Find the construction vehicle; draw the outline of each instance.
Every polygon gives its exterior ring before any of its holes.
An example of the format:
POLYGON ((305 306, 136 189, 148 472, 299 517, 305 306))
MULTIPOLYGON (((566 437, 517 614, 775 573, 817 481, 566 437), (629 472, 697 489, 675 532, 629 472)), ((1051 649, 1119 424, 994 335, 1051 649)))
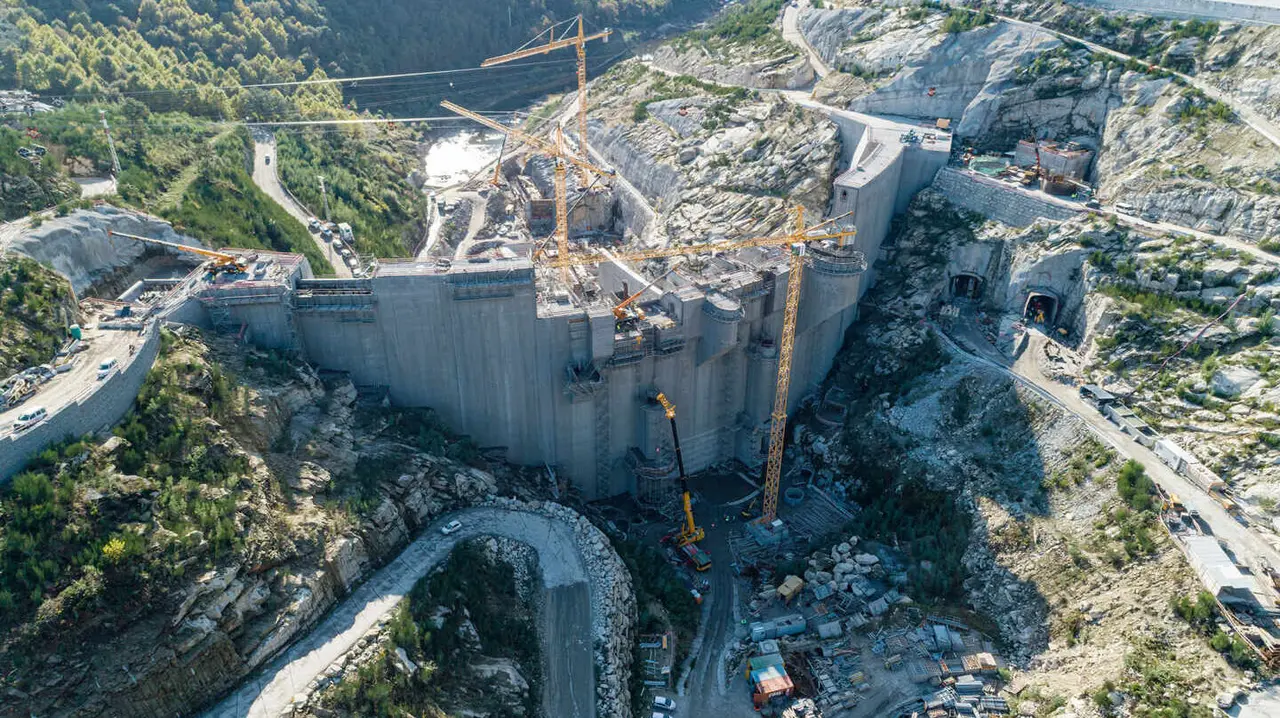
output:
MULTIPOLYGON (((442 101, 441 106, 450 111, 473 120, 489 128, 522 141, 556 160, 554 176, 556 212, 556 235, 558 255, 566 259, 569 255, 567 187, 566 182, 566 163, 573 164, 581 170, 591 172, 603 177, 613 177, 615 173, 575 157, 567 151, 564 145, 563 132, 560 127, 556 128, 556 141, 552 143, 517 129, 509 127, 447 101, 442 101)), ((568 265, 561 265, 566 281, 568 274, 568 265)))
POLYGON ((632 323, 646 318, 643 310, 638 306, 631 310, 632 305, 643 296, 646 292, 675 271, 675 266, 647 284, 638 291, 626 298, 612 309, 617 323, 632 323))
MULTIPOLYGON (((679 547, 684 547, 702 540, 706 536, 703 528, 697 525, 693 516, 690 493, 682 456, 675 416, 675 405, 668 400, 663 393, 658 393, 656 398, 663 408, 670 424, 682 495, 682 506, 684 518, 684 522, 678 533, 672 537, 672 541, 679 547)), ((708 559, 706 568, 711 567, 708 559)))
MULTIPOLYGON (((585 34, 583 15, 579 14, 576 19, 577 35, 568 35, 558 38, 552 35, 549 41, 541 45, 520 49, 507 54, 489 58, 481 62, 481 67, 489 67, 541 54, 546 54, 558 49, 572 47, 576 48, 577 58, 579 152, 582 164, 578 166, 584 188, 589 182, 588 169, 584 165, 591 163, 587 148, 587 88, 586 43, 593 40, 599 39, 607 43, 611 30, 607 28, 602 31, 589 35, 585 34)), ((495 184, 501 167, 501 153, 495 171, 495 184)))
POLYGON ((117 236, 133 240, 166 247, 180 251, 206 257, 212 260, 207 266, 209 271, 215 274, 228 273, 245 273, 253 258, 186 245, 129 234, 108 229, 108 238, 117 236))
MULTIPOLYGON (((547 261, 545 266, 560 267, 579 266, 614 261, 637 261, 690 254, 732 251, 753 247, 787 246, 791 249, 783 325, 779 342, 777 383, 773 410, 771 416, 770 440, 765 470, 765 484, 762 494, 762 512, 756 523, 762 526, 772 526, 776 519, 786 427, 791 366, 805 260, 805 248, 808 242, 835 240, 842 247, 857 234, 856 228, 813 234, 825 227, 849 217, 849 213, 832 218, 811 227, 805 227, 804 208, 798 205, 795 210, 795 230, 792 234, 737 240, 729 240, 605 255, 589 254, 570 256, 566 253, 547 261)), ((861 257, 862 267, 865 272, 865 257, 861 257)))
POLYGON ((1164 503, 1164 509, 1179 515, 1183 514, 1185 511, 1185 507, 1176 494, 1170 494, 1164 503))
POLYGON ((710 569, 712 564, 710 556, 695 543, 690 543, 679 548, 680 554, 683 558, 684 562, 691 568, 698 572, 704 572, 710 569))

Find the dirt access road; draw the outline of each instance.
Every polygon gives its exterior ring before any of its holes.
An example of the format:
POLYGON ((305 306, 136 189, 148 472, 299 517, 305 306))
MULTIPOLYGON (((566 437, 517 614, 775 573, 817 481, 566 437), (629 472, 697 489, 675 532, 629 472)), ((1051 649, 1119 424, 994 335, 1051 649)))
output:
POLYGON ((1176 473, 1165 464, 1148 448, 1139 444, 1094 408, 1079 397, 1077 388, 1059 383, 1045 376, 1035 359, 1050 339, 1038 331, 1031 331, 1026 348, 1012 363, 967 324, 957 332, 969 347, 962 347, 949 336, 934 326, 939 338, 959 355, 989 366, 1029 386, 1039 394, 1080 419, 1095 435, 1114 448, 1124 457, 1134 459, 1144 464, 1148 475, 1166 491, 1177 495, 1189 509, 1198 511, 1202 520, 1208 524, 1213 535, 1229 544, 1238 561, 1251 567, 1255 575, 1261 575, 1261 565, 1264 560, 1275 566, 1280 564, 1280 553, 1263 536, 1243 525, 1223 509, 1221 505, 1187 478, 1176 473))
POLYGON ((543 612, 543 657, 547 678, 543 700, 544 714, 561 718, 595 718, 595 672, 592 641, 592 605, 585 564, 576 547, 570 526, 538 514, 495 508, 475 508, 452 513, 437 520, 388 565, 378 571, 335 607, 307 636, 298 641, 221 702, 201 715, 205 718, 267 718, 289 713, 292 701, 406 597, 416 582, 445 560, 458 544, 474 538, 500 535, 526 544, 537 550, 544 589, 543 612), (453 518, 462 522, 463 528, 447 537, 439 533, 439 527, 453 518))
MULTIPOLYGON (((754 490, 751 486, 730 475, 712 473, 691 479, 691 486, 700 498, 694 509, 696 521, 705 529, 706 537, 699 545, 712 556, 712 567, 699 577, 710 581, 711 587, 704 595, 702 622, 691 650, 688 672, 679 674, 676 702, 678 715, 699 717, 748 718, 758 715, 752 707, 750 688, 743 674, 735 672, 726 685, 724 665, 726 649, 735 642, 741 615, 736 609, 740 579, 735 578, 731 563, 733 559, 729 546, 729 535, 742 527, 739 515, 742 505, 733 503, 754 490), (726 515, 732 518, 729 523, 723 520, 726 515)), ((638 710, 636 715, 649 715, 638 710)))
POLYGON ((313 215, 287 192, 279 180, 275 165, 268 162, 277 162, 275 141, 272 135, 257 130, 254 134, 255 144, 253 174, 253 181, 260 189, 300 222, 317 247, 333 267, 336 276, 340 278, 352 278, 352 272, 342 259, 333 250, 332 245, 325 243, 319 235, 311 233, 306 226, 313 215))

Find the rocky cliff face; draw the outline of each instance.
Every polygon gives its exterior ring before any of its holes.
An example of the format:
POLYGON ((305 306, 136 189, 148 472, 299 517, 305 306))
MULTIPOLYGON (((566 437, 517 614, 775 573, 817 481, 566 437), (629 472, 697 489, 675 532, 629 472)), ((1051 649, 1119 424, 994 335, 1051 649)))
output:
POLYGON ((108 238, 107 231, 112 230, 179 244, 202 246, 198 241, 175 232, 171 224, 150 216, 108 206, 103 206, 88 210, 78 210, 65 217, 51 219, 12 240, 11 250, 36 260, 54 269, 68 279, 77 295, 82 295, 97 284, 112 279, 119 283, 118 273, 127 273, 142 263, 145 256, 165 255, 193 265, 198 263, 174 250, 158 249, 152 245, 121 238, 108 238))
POLYGON ((659 210, 662 229, 674 242, 704 241, 715 236, 751 236, 773 232, 784 225, 788 203, 799 203, 816 212, 825 212, 840 150, 837 127, 819 114, 793 106, 782 98, 708 85, 650 70, 635 61, 620 66, 597 82, 598 109, 591 125, 591 142, 659 210))
MULTIPOLYGON (((110 515, 155 517, 125 528, 141 538, 142 561, 174 551, 183 558, 173 579, 143 579, 134 604, 101 606, 91 622, 72 620, 68 602, 78 583, 44 603, 31 623, 5 638, 27 657, 7 676, 17 707, 42 715, 165 716, 187 714, 233 686, 312 625, 372 568, 393 557, 413 533, 444 511, 477 502, 497 491, 498 481, 488 473, 415 450, 408 451, 400 440, 380 438, 387 426, 362 416, 354 388, 345 379, 323 384, 307 367, 275 365, 265 355, 219 354, 236 377, 235 410, 223 414, 224 424, 201 418, 213 437, 204 451, 225 456, 227 465, 245 467, 245 478, 233 494, 212 479, 186 501, 236 499, 232 518, 218 525, 217 536, 181 527, 170 518, 176 509, 153 500, 151 476, 120 476, 110 463, 128 459, 120 436, 91 451, 94 475, 108 476, 84 498, 110 515), (348 490, 358 461, 369 482, 355 505, 348 490), (24 637, 31 631, 53 631, 69 640, 31 645, 24 637)), ((219 386, 219 371, 198 370, 206 360, 203 345, 192 337, 176 339, 155 370, 179 373, 178 386, 219 386)), ((185 405, 186 397, 168 400, 185 405)))
POLYGON ((1212 233, 1232 234, 1259 241, 1280 233, 1280 199, 1269 188, 1277 171, 1273 146, 1244 125, 1206 115, 1213 106, 1192 93, 1184 92, 1166 79, 1154 79, 1128 72, 1119 85, 1126 101, 1107 121, 1096 169, 1102 196, 1130 202, 1138 211, 1166 221, 1212 233))
MULTIPOLYGON (((1129 691, 1127 662, 1149 650, 1150 641, 1174 647, 1183 681, 1167 690, 1204 697, 1242 678, 1167 606, 1168 596, 1195 593, 1200 583, 1157 524, 1132 525, 1114 489, 1119 460, 1090 437, 1081 423, 997 372, 947 353, 920 319, 938 298, 950 302, 948 280, 958 270, 988 278, 980 308, 988 316, 1010 309, 998 280, 1039 273, 1066 274, 1085 263, 1072 281, 1094 288, 1099 276, 1079 254, 1083 244, 1107 248, 1123 242, 1122 233, 1082 221, 1015 232, 990 223, 971 222, 953 212, 935 195, 923 192, 891 239, 892 254, 883 259, 867 304, 880 310, 856 325, 830 381, 849 413, 837 430, 810 421, 797 440, 797 465, 813 467, 819 487, 861 502, 862 551, 885 513, 899 517, 895 538, 903 535, 901 512, 910 512, 922 484, 942 496, 929 515, 951 503, 969 519, 964 550, 954 567, 945 559, 921 563, 923 542, 905 540, 878 550, 912 580, 956 570, 964 579, 954 599, 990 618, 1018 680, 1031 686, 1022 698, 1061 696, 1075 715, 1095 715, 1086 696, 1110 679, 1129 691), (865 486, 886 471, 896 472, 896 483, 869 495, 865 486), (1150 540, 1140 548, 1131 539, 1138 529, 1150 540), (889 510, 882 505, 886 495, 899 495, 889 510)), ((834 545, 828 567, 849 552, 834 545)), ((956 333, 958 342, 987 341, 975 335, 956 333)), ((835 574, 814 573, 819 582, 835 574)))
POLYGON ((703 80, 730 85, 763 89, 797 89, 812 83, 816 75, 806 56, 786 46, 771 46, 772 52, 760 53, 754 48, 737 45, 720 45, 715 47, 662 45, 653 53, 652 60, 654 65, 670 72, 689 75, 703 80))

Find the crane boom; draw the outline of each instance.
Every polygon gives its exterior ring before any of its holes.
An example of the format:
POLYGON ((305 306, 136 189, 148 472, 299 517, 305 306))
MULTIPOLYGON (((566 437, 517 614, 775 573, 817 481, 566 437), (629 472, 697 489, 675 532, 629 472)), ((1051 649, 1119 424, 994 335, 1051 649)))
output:
POLYGON ((667 276, 675 271, 676 267, 673 267, 647 284, 638 291, 628 297, 614 307, 613 312, 616 319, 621 320, 627 318, 626 308, 643 296, 647 291, 667 276))
POLYGON ((684 523, 676 539, 677 546, 683 546, 700 541, 706 536, 704 530, 696 524, 692 513, 691 500, 687 477, 684 466, 675 417, 675 405, 668 400, 663 393, 659 393, 656 398, 663 407, 670 424, 682 493, 682 505, 684 517, 684 523))
POLYGON ((843 244, 858 233, 856 229, 851 229, 815 235, 800 234, 760 237, 741 240, 728 240, 635 251, 627 253, 615 253, 612 257, 600 255, 581 255, 552 258, 545 262, 545 266, 554 267, 579 266, 603 263, 613 261, 638 261, 691 254, 726 252, 756 247, 782 246, 799 242, 838 240, 843 244))
MULTIPOLYGON (((556 160, 554 171, 555 184, 557 254, 561 257, 569 257, 568 210, 565 162, 572 163, 584 172, 589 171, 605 177, 612 177, 615 173, 574 157, 565 150, 562 130, 556 127, 556 140, 554 144, 518 129, 509 127, 446 100, 441 102, 442 107, 504 134, 526 142, 556 160)), ((569 265, 560 265, 567 283, 569 265)))
POLYGON ((616 173, 612 170, 603 169, 589 162, 575 157, 562 147, 517 128, 509 127, 446 100, 441 102, 441 107, 479 123, 489 128, 534 146, 539 152, 558 158, 601 176, 608 177, 613 177, 616 173))
MULTIPOLYGON (((598 39, 607 42, 612 31, 608 29, 589 35, 585 34, 583 14, 579 14, 576 19, 577 23, 577 35, 558 39, 553 38, 545 44, 516 51, 484 60, 480 67, 488 67, 540 54, 545 54, 558 49, 572 47, 576 49, 577 62, 579 147, 582 162, 590 162, 587 147, 587 90, 586 43, 598 39)), ((590 183, 586 168, 579 166, 583 186, 590 183)))
POLYGON ((118 236, 128 239, 164 246, 178 250, 203 256, 218 260, 220 265, 242 264, 243 260, 240 256, 193 246, 176 243, 115 231, 108 229, 108 238, 118 236))

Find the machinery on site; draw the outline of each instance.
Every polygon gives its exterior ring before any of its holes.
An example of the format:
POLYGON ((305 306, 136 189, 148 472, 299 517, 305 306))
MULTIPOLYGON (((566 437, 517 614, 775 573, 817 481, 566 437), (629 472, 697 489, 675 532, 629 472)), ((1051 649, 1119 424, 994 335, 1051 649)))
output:
MULTIPOLYGON (((510 53, 486 59, 481 63, 481 67, 489 67, 541 54, 546 54, 558 49, 575 47, 577 56, 579 158, 582 163, 589 164, 590 160, 587 148, 587 88, 586 43, 599 39, 607 43, 611 30, 607 28, 600 32, 588 35, 585 32, 583 15, 579 15, 568 22, 576 24, 576 34, 566 34, 558 38, 554 35, 555 27, 549 28, 544 33, 550 33, 550 39, 544 44, 519 49, 510 53)), ((578 165, 584 187, 589 183, 588 169, 582 165, 578 165)), ((501 167, 501 153, 495 171, 495 184, 501 167)))
POLYGON ((684 547, 702 540, 706 536, 703 528, 697 525, 693 517, 691 498, 680 445, 676 421, 675 405, 667 399, 663 393, 658 393, 656 399, 662 406, 670 424, 682 496, 682 505, 684 521, 679 531, 671 536, 670 540, 680 547, 684 547))
POLYGON ((631 328, 637 322, 646 318, 644 311, 636 303, 646 292, 675 271, 676 267, 673 267, 666 272, 651 281, 638 291, 627 297, 612 309, 615 319, 615 329, 624 330, 631 328))
POLYGON ((253 258, 217 251, 120 232, 112 230, 107 230, 108 238, 119 237, 165 247, 205 257, 211 260, 207 265, 208 270, 215 274, 229 273, 233 274, 246 272, 253 258))
MULTIPOLYGON (((842 247, 858 233, 856 228, 816 233, 828 226, 846 219, 851 213, 834 217, 811 227, 805 227, 804 208, 798 205, 795 210, 795 230, 791 234, 738 240, 729 240, 610 254, 581 254, 574 257, 562 252, 558 257, 546 261, 546 266, 559 267, 579 266, 614 261, 637 261, 690 254, 723 252, 755 247, 790 246, 789 271, 783 325, 779 341, 777 382, 771 421, 769 446, 766 464, 761 514, 754 525, 762 530, 756 534, 759 541, 768 541, 777 527, 777 510, 786 426, 792 359, 805 260, 805 249, 809 242, 835 240, 842 247)), ((865 271, 865 256, 860 259, 865 271)))
MULTIPOLYGON (((529 144, 540 152, 555 159, 554 185, 555 189, 556 221, 556 235, 558 255, 562 257, 569 257, 568 203, 567 196, 566 164, 573 164, 582 171, 594 173, 602 177, 613 177, 615 173, 575 157, 565 148, 562 128, 557 127, 555 133, 555 142, 553 143, 520 130, 510 127, 466 109, 448 101, 442 101, 441 106, 448 110, 473 120, 489 128, 529 144)), ((569 265, 559 265, 567 274, 569 265)))

